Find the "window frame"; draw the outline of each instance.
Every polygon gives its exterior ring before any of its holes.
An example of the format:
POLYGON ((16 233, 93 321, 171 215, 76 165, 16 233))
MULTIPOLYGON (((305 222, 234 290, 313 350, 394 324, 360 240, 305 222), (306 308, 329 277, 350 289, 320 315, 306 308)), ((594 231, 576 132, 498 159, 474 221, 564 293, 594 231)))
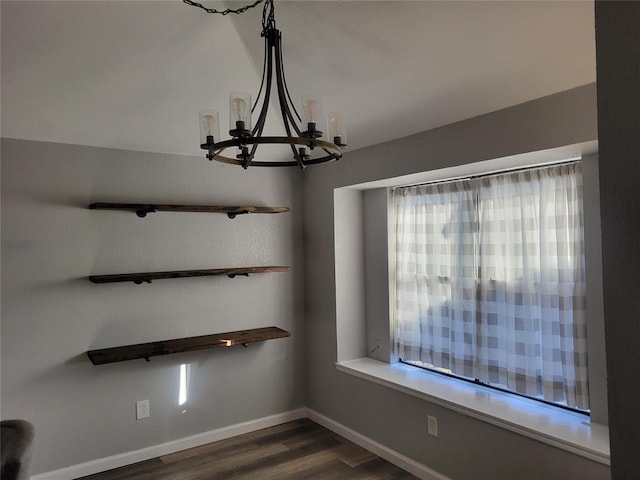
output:
MULTIPOLYGON (((464 164, 463 160, 449 167, 359 183, 342 185, 333 189, 334 208, 333 221, 335 293, 335 305, 328 308, 335 309, 336 333, 335 356, 337 373, 350 375, 423 400, 427 409, 429 404, 439 404, 447 408, 595 460, 606 465, 609 461, 607 417, 606 360, 604 345, 604 318, 602 300, 602 267, 601 262, 597 140, 572 145, 464 164), (584 196, 585 222, 585 244, 588 306, 591 401, 591 418, 553 407, 554 414, 543 425, 535 421, 548 408, 542 404, 533 406, 527 399, 511 399, 509 413, 504 412, 504 394, 468 384, 469 389, 464 395, 438 396, 445 387, 429 372, 406 372, 417 369, 399 364, 390 352, 389 289, 392 266, 383 260, 388 257, 389 187, 425 182, 512 168, 554 163, 580 157, 583 161, 583 182, 585 191, 591 193, 584 196), (482 402, 494 398, 494 408, 485 409, 471 398, 482 402)), ((444 383, 450 391, 451 385, 459 382, 446 379, 444 383)))

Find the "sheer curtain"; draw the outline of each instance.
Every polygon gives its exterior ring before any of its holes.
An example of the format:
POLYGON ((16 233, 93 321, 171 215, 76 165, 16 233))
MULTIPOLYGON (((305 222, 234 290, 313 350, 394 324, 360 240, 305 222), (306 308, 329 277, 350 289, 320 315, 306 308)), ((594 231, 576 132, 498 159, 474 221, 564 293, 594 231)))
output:
POLYGON ((588 388, 586 312, 581 172, 579 163, 534 169, 467 180, 394 189, 393 199, 395 219, 395 271, 394 340, 395 353, 403 360, 416 361, 460 375, 499 385, 517 392, 584 409, 589 409, 588 388))

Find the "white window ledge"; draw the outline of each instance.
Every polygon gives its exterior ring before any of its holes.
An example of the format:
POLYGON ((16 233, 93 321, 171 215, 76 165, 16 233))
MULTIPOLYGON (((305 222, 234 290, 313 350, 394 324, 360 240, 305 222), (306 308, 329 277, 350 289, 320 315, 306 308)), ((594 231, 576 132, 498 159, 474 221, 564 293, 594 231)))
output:
POLYGON ((362 358, 336 363, 338 370, 402 392, 514 432, 606 465, 610 465, 609 430, 607 426, 591 423, 588 416, 553 407, 524 398, 481 387, 462 381, 449 378, 400 363, 389 364, 368 358, 362 358))

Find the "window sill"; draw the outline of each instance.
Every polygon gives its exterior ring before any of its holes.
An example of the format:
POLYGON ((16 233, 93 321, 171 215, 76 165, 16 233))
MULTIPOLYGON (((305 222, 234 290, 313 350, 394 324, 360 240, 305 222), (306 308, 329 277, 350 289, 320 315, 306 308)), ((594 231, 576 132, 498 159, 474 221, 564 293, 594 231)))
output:
POLYGON ((609 430, 607 426, 591 423, 587 416, 559 409, 530 400, 487 389, 402 364, 389 364, 368 358, 362 358, 336 363, 337 370, 419 398, 567 451, 606 465, 610 465, 609 430))

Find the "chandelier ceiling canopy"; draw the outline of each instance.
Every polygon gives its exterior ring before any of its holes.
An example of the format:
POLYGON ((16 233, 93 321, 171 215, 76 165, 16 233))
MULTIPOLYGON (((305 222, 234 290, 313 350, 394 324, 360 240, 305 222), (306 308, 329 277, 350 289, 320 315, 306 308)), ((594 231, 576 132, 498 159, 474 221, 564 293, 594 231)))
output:
POLYGON ((337 160, 342 157, 342 149, 346 148, 346 133, 342 116, 334 112, 329 114, 327 120, 328 130, 326 134, 320 98, 313 95, 302 95, 300 114, 292 101, 284 74, 281 33, 276 26, 273 0, 259 0, 238 9, 215 10, 190 0, 183 0, 186 4, 200 8, 209 13, 225 15, 231 13, 240 14, 263 3, 262 28, 261 35, 264 39, 264 57, 261 84, 253 105, 249 92, 231 92, 229 98, 229 139, 223 141, 220 136, 219 112, 214 110, 202 110, 199 115, 201 148, 207 151, 207 159, 240 166, 246 169, 250 166, 277 167, 297 166, 303 169, 307 166, 337 160), (286 136, 263 136, 272 92, 277 93, 277 103, 286 136), (258 147, 265 144, 285 145, 290 148, 292 156, 281 160, 266 160, 257 158, 258 147), (230 157, 228 151, 236 152, 230 157), (275 81, 275 92, 271 87, 275 81), (253 122, 254 111, 257 116, 253 122))

